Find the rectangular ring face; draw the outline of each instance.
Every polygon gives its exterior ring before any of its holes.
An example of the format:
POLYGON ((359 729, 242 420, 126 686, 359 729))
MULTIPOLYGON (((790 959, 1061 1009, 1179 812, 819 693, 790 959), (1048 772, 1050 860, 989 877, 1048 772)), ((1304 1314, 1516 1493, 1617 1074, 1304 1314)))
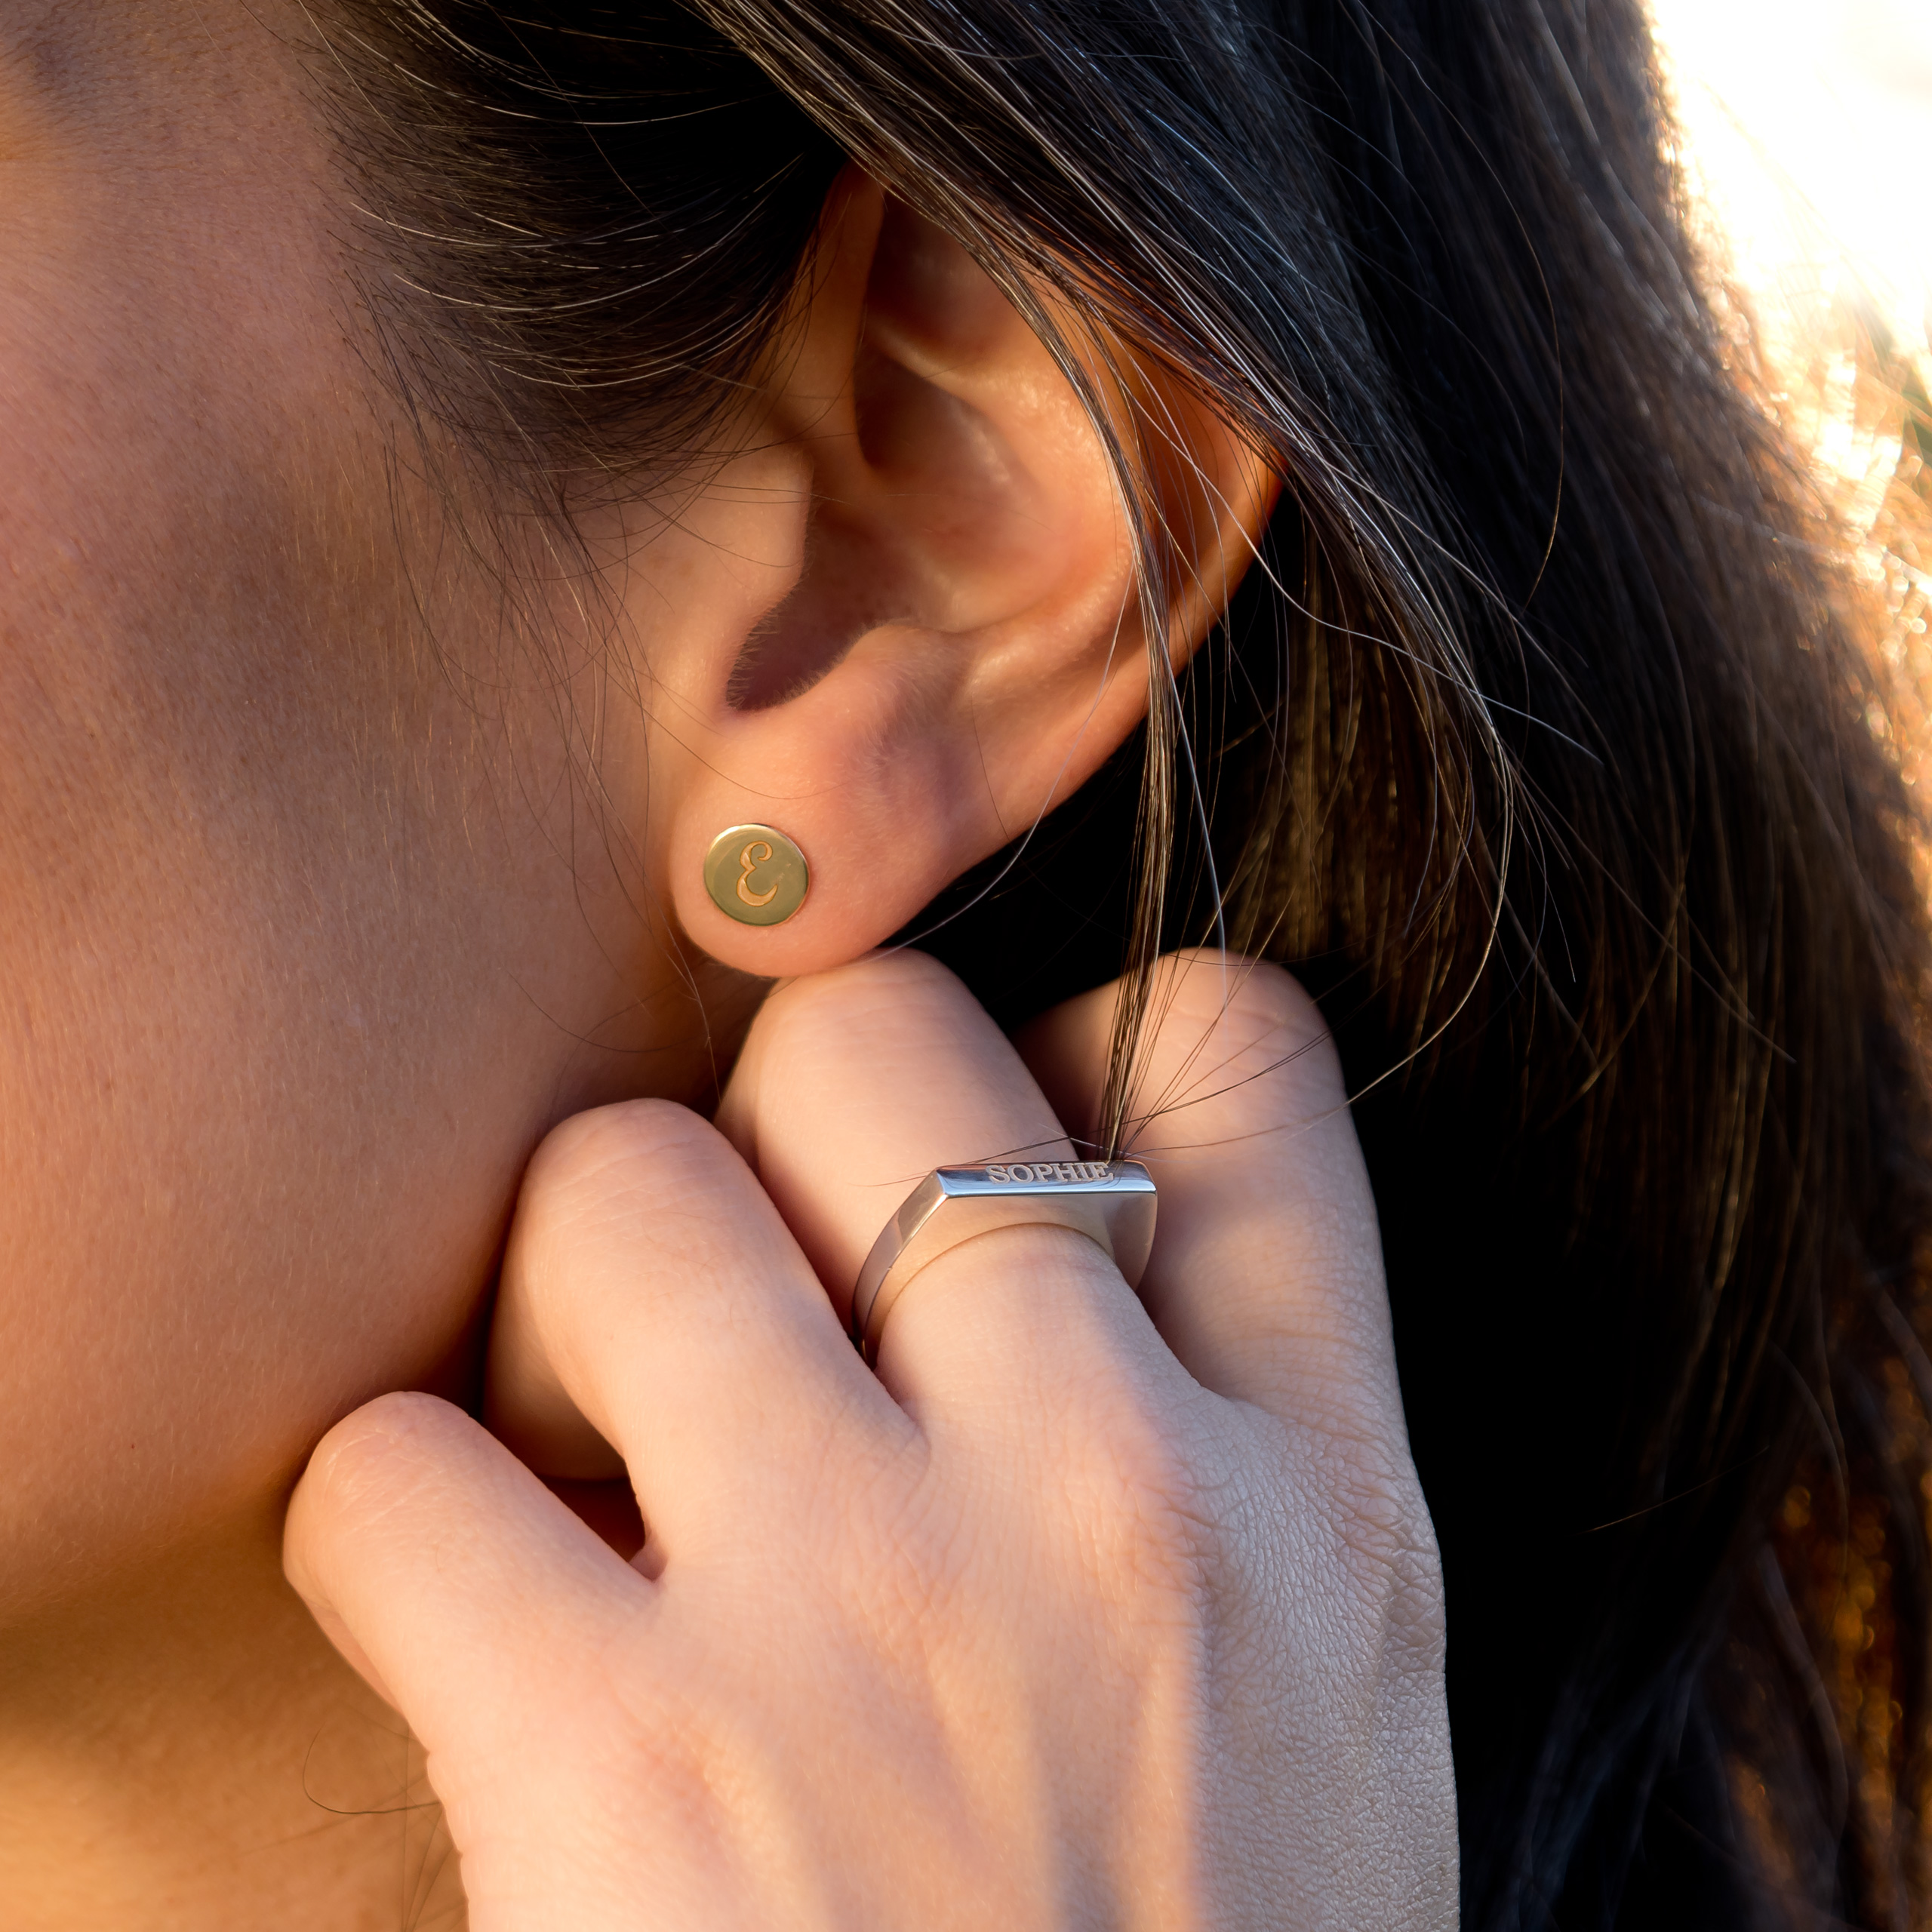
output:
POLYGON ((920 1269, 954 1246, 997 1227, 1037 1223, 1066 1227, 1092 1240, 1113 1262, 1130 1287, 1137 1287, 1152 1247, 1158 1191, 1143 1164, 1127 1161, 1011 1162, 937 1169, 915 1189, 877 1240, 855 1286, 851 1313, 853 1337, 872 1360, 890 1306, 920 1269))
POLYGON ((1068 1161, 1015 1162, 974 1167, 943 1168, 936 1171, 943 1192, 950 1198, 995 1194, 1054 1192, 1154 1193, 1154 1185, 1143 1166, 1137 1161, 1068 1161))

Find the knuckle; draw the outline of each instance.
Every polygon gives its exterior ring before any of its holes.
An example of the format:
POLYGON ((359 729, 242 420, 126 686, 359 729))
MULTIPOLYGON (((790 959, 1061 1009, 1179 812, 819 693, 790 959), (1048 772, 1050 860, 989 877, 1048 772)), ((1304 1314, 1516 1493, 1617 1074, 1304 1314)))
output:
POLYGON ((1108 1596, 1131 1590, 1197 1598, 1208 1589, 1224 1554, 1223 1512, 1185 1430, 1174 1417, 1132 1398, 1114 1402, 1098 1427, 1088 1430, 1072 1463, 1067 1494, 1094 1578, 1108 1596))
POLYGON ((1372 1611, 1376 1665, 1383 1675, 1401 1678, 1441 1672, 1446 1660, 1446 1605, 1440 1557, 1430 1518, 1417 1491, 1412 1484, 1404 1494, 1389 1497, 1378 1509, 1354 1512, 1349 1536, 1349 1572, 1372 1611))
POLYGON ((592 1109, 563 1121, 546 1137, 531 1161, 527 1186, 558 1191, 589 1183, 608 1184, 648 1164, 703 1158, 712 1149, 724 1146, 715 1130, 689 1109, 669 1101, 639 1099, 592 1109))
POLYGON ((940 1029, 949 1038, 960 1029, 990 1026, 965 986, 945 967, 923 953, 903 950, 856 962, 792 983, 770 996, 754 1023, 754 1042, 767 1076, 795 1077, 798 1067, 818 1068, 829 1055, 846 1060, 856 1051, 881 1052, 896 1059, 940 1029))
POLYGON ((1291 973, 1269 961, 1244 957, 1196 953, 1180 955, 1186 967, 1177 990, 1177 1006, 1187 1016, 1208 1020, 1233 1015, 1269 1033, 1332 1047, 1328 1027, 1313 998, 1291 973))
POLYGON ((688 1109, 665 1100, 635 1100, 589 1110, 561 1123, 541 1143, 527 1172, 518 1210, 525 1238, 553 1238, 624 1220, 666 1201, 704 1200, 726 1189, 743 1187, 746 1172, 739 1158, 717 1130, 688 1109))
POLYGON ((1342 1103, 1344 1085, 1340 1057, 1331 1033, 1314 999, 1289 973, 1269 961, 1212 955, 1185 955, 1165 1023, 1178 1025, 1183 1041, 1212 1039, 1217 1084, 1232 1080, 1230 1095, 1244 1110, 1276 1108, 1284 1091, 1294 1093, 1326 1108, 1342 1103))
POLYGON ((909 993, 949 998, 971 997, 957 976, 930 955, 908 948, 854 961, 792 982, 770 1002, 780 1014, 795 1011, 823 1001, 854 998, 869 1002, 884 995, 898 998, 909 993))
POLYGON ((1329 1559, 1344 1573, 1360 1600, 1377 1606, 1388 1629, 1439 1647, 1442 1638, 1444 1595, 1439 1549, 1426 1500, 1407 1448, 1386 1429, 1370 1427, 1344 1435, 1331 1428, 1303 1441, 1304 1472, 1296 1488, 1321 1499, 1317 1514, 1326 1527, 1329 1559))
POLYGON ((316 1447, 303 1482, 310 1511, 347 1525, 391 1510, 442 1463, 457 1438, 475 1426, 463 1413, 439 1398, 415 1392, 397 1392, 377 1397, 336 1424, 316 1447))
POLYGON ((1368 1691, 1438 1699, 1447 1651, 1447 1608, 1438 1546, 1423 1494, 1399 1429, 1345 1433, 1302 1423, 1282 1423, 1251 1411, 1223 1459, 1232 1475, 1226 1506, 1225 1595, 1250 1641, 1268 1623, 1264 1606, 1321 1606, 1325 1684, 1344 1698, 1368 1691))

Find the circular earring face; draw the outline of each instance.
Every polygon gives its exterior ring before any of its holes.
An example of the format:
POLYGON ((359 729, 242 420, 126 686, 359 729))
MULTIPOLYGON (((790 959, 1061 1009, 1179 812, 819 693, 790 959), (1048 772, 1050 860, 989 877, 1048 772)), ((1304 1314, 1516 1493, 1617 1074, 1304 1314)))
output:
POLYGON ((754 926, 773 926, 790 918, 804 903, 810 887, 809 869, 802 851, 793 841, 773 827, 755 823, 733 826, 719 834, 711 844, 703 865, 703 881, 713 902, 732 919, 754 926))

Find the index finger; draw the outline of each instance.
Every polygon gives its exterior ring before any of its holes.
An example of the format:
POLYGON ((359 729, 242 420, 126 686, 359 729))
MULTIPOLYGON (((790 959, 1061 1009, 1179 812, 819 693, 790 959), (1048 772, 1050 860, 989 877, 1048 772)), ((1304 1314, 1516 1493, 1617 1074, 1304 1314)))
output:
MULTIPOLYGON (((1332 1040, 1313 1002, 1287 973, 1263 963, 1207 952, 1174 955, 1159 964, 1131 1112, 1143 1122, 1125 1152, 1146 1162, 1160 1189, 1158 1229, 1140 1294, 1170 1347, 1198 1380, 1219 1393, 1349 1435, 1384 1429, 1401 1412, 1376 1211, 1332 1040)), ((1118 986, 1078 998, 1032 1023, 1017 1041, 1035 1078, 1075 1136, 1094 1134, 1118 986)))

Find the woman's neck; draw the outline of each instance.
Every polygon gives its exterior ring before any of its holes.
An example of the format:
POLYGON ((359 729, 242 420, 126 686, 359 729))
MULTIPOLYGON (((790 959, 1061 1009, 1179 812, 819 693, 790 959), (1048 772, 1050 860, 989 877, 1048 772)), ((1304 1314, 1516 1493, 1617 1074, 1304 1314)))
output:
POLYGON ((423 1755, 397 1718, 340 1660, 282 1580, 278 1512, 129 1574, 112 1596, 48 1610, 0 1643, 0 1889, 9 1924, 42 1932, 459 1932, 466 1921, 454 1853, 424 1776, 423 1755))

